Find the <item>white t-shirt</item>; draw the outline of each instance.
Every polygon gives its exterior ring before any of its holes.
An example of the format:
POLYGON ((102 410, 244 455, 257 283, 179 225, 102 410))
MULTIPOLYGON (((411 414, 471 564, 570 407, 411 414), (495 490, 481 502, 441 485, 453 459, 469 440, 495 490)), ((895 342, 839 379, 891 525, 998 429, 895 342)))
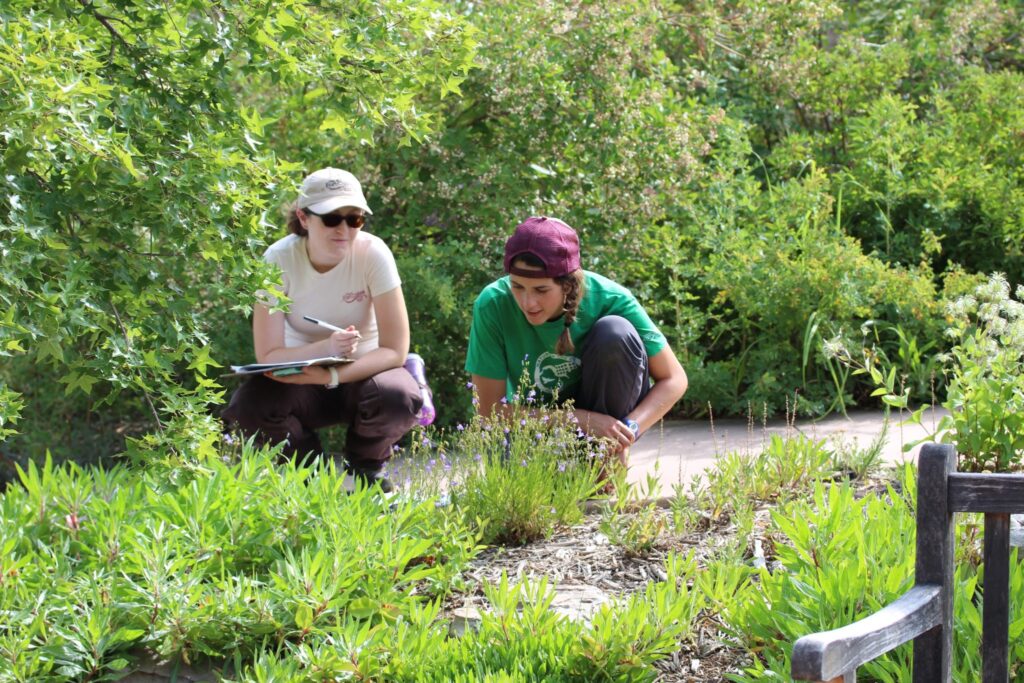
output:
MULTIPOLYGON (((292 301, 289 312, 285 317, 285 345, 290 348, 322 340, 330 335, 331 331, 303 320, 303 316, 307 315, 343 329, 352 324, 360 333, 361 339, 354 357, 359 357, 379 347, 377 322, 372 304, 373 298, 400 286, 401 282, 393 255, 382 239, 361 230, 344 259, 327 273, 318 273, 310 262, 306 248, 307 238, 291 234, 272 244, 263 255, 265 260, 280 267, 282 273, 283 291, 292 301)), ((272 297, 268 303, 275 303, 272 297)))

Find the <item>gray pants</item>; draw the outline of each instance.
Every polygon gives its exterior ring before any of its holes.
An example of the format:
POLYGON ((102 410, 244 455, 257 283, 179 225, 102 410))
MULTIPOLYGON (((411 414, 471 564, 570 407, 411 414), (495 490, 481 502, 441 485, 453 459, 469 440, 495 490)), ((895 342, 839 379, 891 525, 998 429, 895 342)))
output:
POLYGON ((323 453, 317 429, 338 424, 347 424, 346 457, 352 467, 366 471, 378 471, 390 457, 392 445, 411 429, 424 400, 417 382, 405 368, 395 368, 357 382, 342 384, 333 390, 317 385, 284 384, 258 375, 249 379, 236 390, 222 415, 229 428, 237 427, 247 436, 254 436, 259 444, 284 444, 283 451, 287 456, 298 457, 323 453))
POLYGON ((649 359, 644 345, 637 331, 627 319, 619 316, 606 316, 597 321, 580 345, 582 379, 572 396, 576 407, 608 415, 623 420, 650 391, 649 359))

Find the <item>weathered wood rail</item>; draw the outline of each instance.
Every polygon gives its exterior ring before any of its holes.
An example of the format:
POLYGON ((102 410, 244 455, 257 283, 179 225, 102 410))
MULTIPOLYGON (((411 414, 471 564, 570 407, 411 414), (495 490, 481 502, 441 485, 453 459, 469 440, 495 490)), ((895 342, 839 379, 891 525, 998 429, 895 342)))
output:
POLYGON ((903 643, 913 640, 913 682, 918 683, 950 682, 953 628, 954 514, 960 512, 984 512, 984 589, 983 594, 982 683, 1007 682, 1008 674, 1009 577, 1010 514, 1024 513, 1024 475, 956 473, 956 452, 952 445, 926 444, 919 455, 915 585, 894 603, 848 626, 802 637, 795 643, 791 660, 791 676, 797 680, 854 683, 857 668, 903 643))

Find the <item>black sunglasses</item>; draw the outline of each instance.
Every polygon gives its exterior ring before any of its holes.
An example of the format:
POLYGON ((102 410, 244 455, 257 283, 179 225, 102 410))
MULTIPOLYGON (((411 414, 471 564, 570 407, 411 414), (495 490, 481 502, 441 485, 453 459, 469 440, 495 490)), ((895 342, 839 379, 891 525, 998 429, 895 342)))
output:
POLYGON ((366 216, 359 214, 340 215, 335 213, 319 214, 306 209, 307 213, 319 217, 325 226, 331 228, 338 227, 344 221, 350 228, 360 228, 366 223, 366 216))

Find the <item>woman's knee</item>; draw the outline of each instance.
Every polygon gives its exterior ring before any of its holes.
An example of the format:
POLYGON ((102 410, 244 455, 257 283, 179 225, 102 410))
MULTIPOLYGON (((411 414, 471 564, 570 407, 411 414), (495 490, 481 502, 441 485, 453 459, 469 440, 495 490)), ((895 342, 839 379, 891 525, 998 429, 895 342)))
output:
POLYGON ((359 411, 363 420, 395 422, 409 422, 409 427, 423 405, 423 400, 419 385, 408 371, 403 368, 395 368, 378 374, 366 380, 360 392, 359 401, 359 411))
POLYGON ((583 353, 599 358, 614 357, 625 354, 638 358, 642 353, 644 348, 643 343, 636 329, 629 320, 620 316, 610 315, 601 318, 594 324, 588 333, 583 346, 583 353))
POLYGON ((246 430, 259 429, 269 421, 273 421, 275 416, 282 417, 282 384, 261 376, 254 376, 245 381, 233 394, 228 405, 222 412, 222 418, 230 425, 237 425, 246 430))

